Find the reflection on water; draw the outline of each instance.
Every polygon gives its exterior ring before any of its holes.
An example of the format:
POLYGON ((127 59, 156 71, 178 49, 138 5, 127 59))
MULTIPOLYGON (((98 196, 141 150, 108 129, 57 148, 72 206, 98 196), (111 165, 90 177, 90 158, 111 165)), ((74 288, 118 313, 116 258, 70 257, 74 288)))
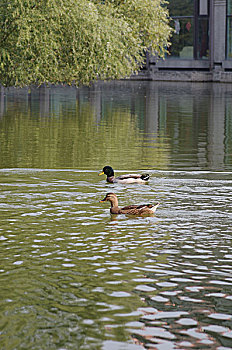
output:
POLYGON ((215 84, 138 82, 115 82, 106 84, 100 83, 88 88, 46 88, 32 89, 29 94, 27 89, 17 90, 11 89, 1 93, 1 104, 0 111, 1 115, 0 126, 1 147, 0 162, 1 167, 71 168, 94 169, 108 163, 112 165, 117 169, 154 169, 192 169, 230 170, 232 166, 232 85, 215 84))
POLYGON ((232 127, 230 86, 216 85, 180 85, 120 82, 107 84, 99 84, 89 89, 57 88, 33 91, 28 96, 24 90, 10 91, 1 96, 0 143, 0 242, 1 248, 0 271, 0 348, 4 350, 27 349, 129 350, 156 349, 232 349, 232 241, 231 230, 232 208, 231 202, 232 184, 231 137, 232 127), (98 202, 110 190, 118 194, 120 205, 161 202, 154 217, 127 217, 123 215, 111 218, 108 204, 98 202), (97 174, 107 162, 118 171, 146 169, 151 174, 148 185, 131 185, 109 184, 97 174))

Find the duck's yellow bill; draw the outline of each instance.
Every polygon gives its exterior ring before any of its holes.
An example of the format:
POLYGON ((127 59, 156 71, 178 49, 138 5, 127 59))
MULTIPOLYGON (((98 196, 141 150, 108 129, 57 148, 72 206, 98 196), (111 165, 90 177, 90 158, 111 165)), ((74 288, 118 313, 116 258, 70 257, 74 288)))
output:
POLYGON ((102 172, 101 172, 98 174, 99 176, 104 174, 103 170, 102 172))

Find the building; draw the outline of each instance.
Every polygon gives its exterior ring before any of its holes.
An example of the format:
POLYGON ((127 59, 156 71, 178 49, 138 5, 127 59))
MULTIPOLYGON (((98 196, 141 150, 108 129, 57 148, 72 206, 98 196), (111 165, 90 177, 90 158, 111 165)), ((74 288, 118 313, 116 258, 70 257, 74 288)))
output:
POLYGON ((143 79, 159 80, 204 81, 232 82, 232 0, 169 0, 168 6, 171 19, 171 25, 174 30, 171 40, 172 45, 168 48, 169 54, 164 59, 158 59, 151 55, 147 54, 146 65, 145 69, 140 72, 139 77, 143 79))

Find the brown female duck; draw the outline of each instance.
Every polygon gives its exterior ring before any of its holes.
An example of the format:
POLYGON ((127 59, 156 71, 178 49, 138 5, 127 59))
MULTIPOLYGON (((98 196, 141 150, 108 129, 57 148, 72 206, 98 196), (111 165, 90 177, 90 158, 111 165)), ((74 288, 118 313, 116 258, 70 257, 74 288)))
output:
POLYGON ((135 205, 130 205, 122 208, 118 207, 118 201, 117 197, 115 193, 107 193, 104 199, 99 201, 101 202, 110 201, 111 205, 111 206, 110 210, 111 214, 119 214, 138 215, 149 215, 154 214, 159 204, 160 203, 154 204, 156 205, 151 204, 135 205))
POLYGON ((109 166, 105 166, 102 171, 98 174, 101 175, 105 174, 107 177, 107 182, 112 183, 130 184, 133 183, 146 183, 149 179, 149 174, 131 174, 121 175, 117 177, 114 176, 114 170, 109 166))

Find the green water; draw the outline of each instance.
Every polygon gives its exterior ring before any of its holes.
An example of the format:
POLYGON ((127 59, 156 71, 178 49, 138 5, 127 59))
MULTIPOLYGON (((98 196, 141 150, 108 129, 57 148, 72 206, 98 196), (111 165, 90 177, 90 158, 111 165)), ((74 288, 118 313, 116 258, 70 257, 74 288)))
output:
POLYGON ((1 94, 0 117, 0 240, 1 248, 0 271, 0 348, 5 350, 22 349, 101 349, 106 350, 177 349, 214 349, 223 350, 232 348, 232 239, 231 230, 232 208, 232 88, 228 85, 155 83, 151 82, 118 82, 95 85, 89 88, 57 88, 25 90, 6 90, 1 94), (109 203, 98 203, 108 192, 116 192, 120 205, 161 202, 154 217, 110 217, 109 203), (151 175, 148 185, 129 185, 109 184, 97 173, 109 163, 118 174, 145 170, 151 175))
POLYGON ((107 84, 99 84, 89 88, 77 89, 71 88, 32 89, 30 94, 25 90, 7 90, 1 95, 0 122, 0 164, 2 168, 79 169, 98 170, 108 163, 118 170, 129 169, 194 170, 231 170, 232 164, 232 142, 231 138, 232 128, 232 89, 230 85, 220 85, 175 83, 129 82, 118 82, 107 84))

